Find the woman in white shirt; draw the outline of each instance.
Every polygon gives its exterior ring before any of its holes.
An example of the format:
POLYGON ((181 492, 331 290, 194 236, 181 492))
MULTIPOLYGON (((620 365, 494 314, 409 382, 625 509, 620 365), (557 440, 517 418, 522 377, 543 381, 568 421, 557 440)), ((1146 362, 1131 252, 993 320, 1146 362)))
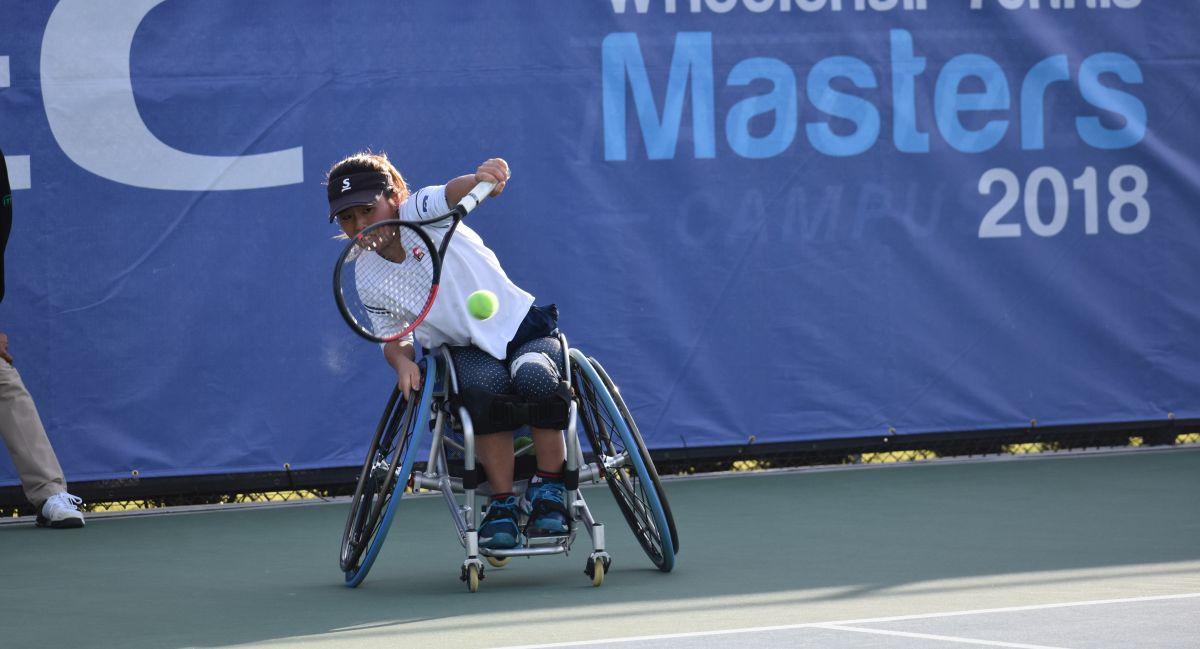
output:
MULTIPOLYGON (((514 394, 529 402, 543 402, 558 395, 563 354, 557 335, 557 308, 535 306, 534 297, 510 281, 495 255, 475 232, 461 222, 444 256, 439 294, 427 316, 409 337, 383 344, 384 357, 397 373, 398 387, 407 394, 420 384, 420 370, 415 362, 414 338, 428 351, 447 344, 453 357, 460 393, 473 390, 494 394, 514 394), (466 310, 467 295, 482 288, 497 294, 499 306, 495 315, 485 320, 473 319, 466 310)), ((496 182, 491 197, 501 194, 511 177, 507 162, 495 157, 480 164, 475 172, 449 180, 445 185, 426 187, 410 193, 404 178, 384 154, 361 152, 343 159, 330 169, 327 180, 331 222, 336 220, 344 233, 351 238, 372 224, 389 219, 422 220, 445 214, 479 182, 496 182)), ((513 430, 476 435, 476 451, 494 493, 479 532, 480 546, 494 549, 511 548, 521 543, 516 514, 519 506, 531 515, 524 531, 525 536, 561 535, 568 531, 563 474, 565 447, 560 429, 531 427, 537 460, 537 472, 520 503, 513 493, 513 430)), ((425 226, 437 246, 449 225, 448 220, 443 227, 425 226)), ((402 313, 381 315, 401 320, 402 313)))

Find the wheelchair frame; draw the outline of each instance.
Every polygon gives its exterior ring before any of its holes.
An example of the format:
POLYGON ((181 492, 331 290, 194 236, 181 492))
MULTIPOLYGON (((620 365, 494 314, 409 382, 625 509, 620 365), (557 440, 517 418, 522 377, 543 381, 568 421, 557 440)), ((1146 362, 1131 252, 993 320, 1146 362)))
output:
MULTIPOLYGON (((473 425, 465 406, 452 413, 451 398, 458 390, 457 376, 448 347, 425 357, 420 397, 405 404, 394 389, 361 475, 343 537, 342 566, 349 588, 361 583, 379 551, 404 490, 396 492, 397 485, 440 492, 448 507, 466 557, 461 566, 460 577, 474 593, 485 574, 484 560, 496 567, 504 566, 511 557, 568 554, 581 524, 593 543, 584 571, 598 587, 612 563, 605 546, 605 525, 594 518, 579 488, 580 483, 608 481, 622 511, 644 550, 663 572, 671 571, 679 544, 674 522, 643 440, 614 384, 597 362, 568 347, 565 335, 559 334, 564 364, 562 375, 575 395, 569 405, 568 425, 565 431, 567 508, 572 521, 568 535, 526 538, 523 544, 511 549, 479 548, 480 501, 488 492, 479 488, 484 480, 476 464, 473 425), (426 427, 431 433, 425 470, 414 470, 415 446, 426 427), (582 420, 597 461, 587 463, 579 439, 578 424, 582 420), (451 476, 448 448, 463 454, 463 477, 451 476), (586 384, 575 390, 576 377, 586 384), (394 446, 397 434, 402 435, 399 446, 394 446), (366 547, 361 532, 367 527, 366 547)), ((514 492, 523 493, 528 481, 515 481, 514 492)), ((515 451, 518 457, 532 452, 531 444, 515 451)))

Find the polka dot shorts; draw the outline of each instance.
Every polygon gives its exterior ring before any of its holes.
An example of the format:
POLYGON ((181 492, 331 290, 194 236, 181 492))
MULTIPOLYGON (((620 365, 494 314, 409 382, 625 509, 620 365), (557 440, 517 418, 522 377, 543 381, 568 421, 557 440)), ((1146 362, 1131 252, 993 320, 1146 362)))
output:
POLYGON ((521 345, 504 361, 500 361, 475 346, 450 347, 449 350, 454 363, 459 389, 464 390, 470 387, 475 387, 499 394, 514 394, 530 401, 539 401, 552 395, 562 378, 563 352, 558 337, 544 337, 531 340, 521 345))

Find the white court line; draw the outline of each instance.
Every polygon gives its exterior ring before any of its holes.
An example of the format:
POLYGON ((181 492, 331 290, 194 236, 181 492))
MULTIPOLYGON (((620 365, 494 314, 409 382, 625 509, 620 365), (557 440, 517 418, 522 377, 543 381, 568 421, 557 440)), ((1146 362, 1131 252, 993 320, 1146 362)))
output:
POLYGON ((712 636, 809 628, 820 628, 832 625, 849 625, 903 621, 972 615, 1014 612, 1085 606, 1194 598, 1200 597, 1200 592, 1183 594, 1100 600, 1094 600, 1023 606, 982 609, 847 620, 720 630, 591 640, 544 644, 509 646, 496 649, 546 649, 597 644, 607 644, 653 640, 712 636))
POLYGON ((1066 648, 1048 646, 985 640, 952 636, 937 635, 847 626, 832 624, 819 624, 812 628, 817 628, 892 636, 920 639, 926 639, 968 644, 1004 647, 1019 649, 1064 649, 1066 648))

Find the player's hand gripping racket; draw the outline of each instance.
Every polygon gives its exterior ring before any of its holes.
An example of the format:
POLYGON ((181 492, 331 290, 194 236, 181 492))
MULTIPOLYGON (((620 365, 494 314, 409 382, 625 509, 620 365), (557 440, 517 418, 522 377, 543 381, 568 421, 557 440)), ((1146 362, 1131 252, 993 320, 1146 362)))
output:
POLYGON ((338 258, 333 277, 334 294, 340 312, 346 321, 359 335, 376 342, 389 342, 407 336, 426 318, 437 296, 444 255, 458 223, 487 197, 495 186, 493 182, 480 182, 446 215, 420 221, 387 220, 371 225, 352 238, 338 258), (448 220, 452 220, 438 248, 424 227, 448 220))

